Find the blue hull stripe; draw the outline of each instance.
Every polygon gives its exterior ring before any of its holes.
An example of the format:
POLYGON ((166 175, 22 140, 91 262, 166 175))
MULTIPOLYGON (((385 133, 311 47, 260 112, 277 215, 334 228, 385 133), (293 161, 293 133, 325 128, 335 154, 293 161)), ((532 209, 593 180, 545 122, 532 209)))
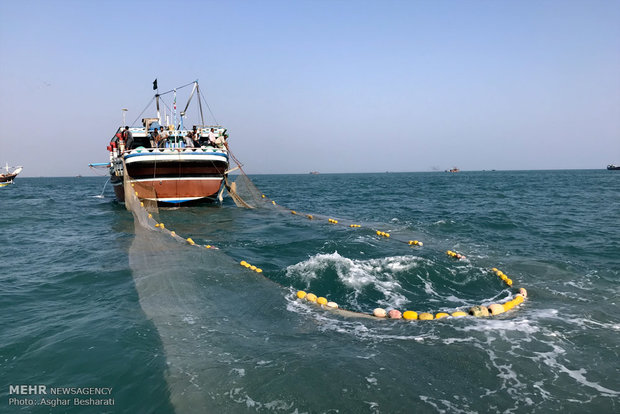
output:
MULTIPOLYGON (((125 159, 134 157, 145 156, 172 155, 176 155, 178 154, 162 153, 157 153, 148 152, 144 153, 130 154, 124 155, 125 159)), ((214 152, 185 152, 187 153, 182 153, 182 155, 209 155, 220 156, 224 157, 228 160, 228 155, 224 153, 214 152)))

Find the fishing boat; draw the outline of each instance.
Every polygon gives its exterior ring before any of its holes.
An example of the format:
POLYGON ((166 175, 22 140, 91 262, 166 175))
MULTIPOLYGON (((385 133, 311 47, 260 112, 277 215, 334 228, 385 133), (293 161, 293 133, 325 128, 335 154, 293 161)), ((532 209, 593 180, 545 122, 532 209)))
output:
POLYGON ((620 166, 614 165, 615 164, 611 164, 607 166, 607 170, 620 170, 620 166))
POLYGON ((453 169, 447 170, 446 171, 446 172, 455 173, 460 172, 460 169, 456 167, 451 168, 453 169))
POLYGON ((5 186, 13 183, 13 181, 18 174, 23 170, 23 166, 9 167, 8 162, 4 168, 4 172, 0 173, 0 186, 5 186))
POLYGON ((220 125, 206 125, 204 121, 200 89, 197 81, 160 94, 155 80, 152 88, 157 91, 153 99, 156 103, 156 117, 142 118, 142 126, 120 126, 107 147, 110 159, 109 166, 110 181, 118 201, 123 202, 125 198, 125 177, 130 178, 139 199, 155 201, 160 205, 177 205, 203 201, 211 202, 222 199, 223 183, 228 173, 229 157, 227 139, 227 130, 220 125), (194 95, 198 103, 200 120, 190 128, 183 126, 188 122, 187 111, 194 95), (180 111, 178 119, 176 103, 177 91, 188 86, 193 86, 184 110, 180 111), (173 95, 172 109, 167 106, 163 98, 167 95, 173 95), (163 116, 160 110, 162 104, 171 111, 163 116))

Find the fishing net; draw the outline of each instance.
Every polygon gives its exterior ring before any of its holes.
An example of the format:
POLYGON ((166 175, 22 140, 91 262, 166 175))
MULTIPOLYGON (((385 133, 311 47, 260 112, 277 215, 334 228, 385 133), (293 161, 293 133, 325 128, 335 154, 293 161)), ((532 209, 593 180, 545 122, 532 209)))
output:
POLYGON ((125 205, 127 209, 133 213, 135 219, 144 227, 154 227, 157 222, 153 217, 153 214, 158 214, 157 195, 155 188, 151 185, 139 182, 132 179, 129 175, 124 165, 124 185, 125 205), (142 200, 138 198, 138 194, 142 195, 142 200))
POLYGON ((242 168, 242 165, 238 159, 229 151, 229 155, 238 166, 230 170, 239 170, 239 173, 234 181, 227 176, 225 178, 225 185, 228 193, 238 207, 251 208, 256 208, 267 205, 265 198, 260 191, 254 184, 242 168))
MULTIPOLYGON (((261 192, 243 170, 241 164, 232 153, 228 153, 238 166, 230 171, 238 170, 240 173, 234 176, 224 175, 224 185, 228 194, 233 200, 238 207, 248 208, 253 209, 261 207, 271 206, 261 192)), ((146 183, 134 180, 127 172, 127 168, 124 165, 124 181, 125 203, 127 209, 137 214, 136 218, 144 225, 149 225, 144 221, 146 216, 140 213, 141 209, 153 214, 158 213, 157 192, 155 188, 150 182, 146 183), (140 193, 140 198, 136 195, 140 193), (143 208, 135 208, 139 206, 143 208)))
MULTIPOLYGON (((180 236, 161 222, 156 200, 157 192, 152 186, 134 180, 126 173, 124 178, 125 206, 133 214, 135 233, 129 251, 129 263, 142 310, 158 331, 166 360, 166 379, 171 402, 176 412, 224 412, 229 410, 229 382, 220 380, 230 375, 231 369, 229 358, 234 351, 234 360, 243 361, 263 344, 264 338, 256 334, 256 328, 267 315, 270 320, 279 319, 282 306, 282 293, 258 273, 250 272, 222 250, 210 248, 180 236), (255 309, 265 309, 261 313, 255 309)), ((259 192, 246 175, 242 180, 248 184, 240 185, 243 197, 233 192, 244 207, 258 206, 257 197, 252 197, 252 191, 259 192)), ((250 372, 263 358, 259 354, 245 365, 238 365, 250 372)), ((184 215, 162 210, 167 219, 184 215)), ((208 231, 194 238, 198 241, 209 236, 208 231)), ((252 378, 235 378, 239 383, 252 378)), ((290 331, 296 327, 291 325, 282 329, 290 331)), ((279 371, 273 374, 274 378, 282 375, 279 371)))
POLYGON ((228 193, 238 207, 253 208, 257 208, 266 204, 261 192, 244 172, 241 172, 234 181, 231 181, 229 177, 226 177, 225 183, 228 193))

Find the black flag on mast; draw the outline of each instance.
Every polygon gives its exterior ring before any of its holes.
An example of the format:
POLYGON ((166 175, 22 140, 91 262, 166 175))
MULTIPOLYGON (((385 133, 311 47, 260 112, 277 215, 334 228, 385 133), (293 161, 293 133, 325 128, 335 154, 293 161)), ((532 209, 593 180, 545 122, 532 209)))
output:
POLYGON ((157 82, 157 77, 153 82, 153 90, 157 90, 158 89, 157 82))

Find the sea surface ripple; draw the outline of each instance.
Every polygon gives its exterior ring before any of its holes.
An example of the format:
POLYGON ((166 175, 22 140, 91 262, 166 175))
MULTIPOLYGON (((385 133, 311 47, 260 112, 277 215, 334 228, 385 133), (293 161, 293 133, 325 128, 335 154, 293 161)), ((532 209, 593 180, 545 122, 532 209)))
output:
POLYGON ((251 412, 326 413, 611 413, 620 411, 619 351, 620 335, 620 173, 603 170, 513 171, 291 175, 255 175, 252 180, 277 207, 252 210, 239 209, 228 199, 220 206, 160 209, 157 218, 178 234, 220 249, 197 249, 134 223, 132 214, 114 201, 108 185, 100 198, 105 178, 20 178, 11 186, 0 188, 0 282, 0 373, 0 412, 29 412, 240 413, 251 412), (439 312, 502 300, 511 293, 488 269, 499 267, 530 295, 520 308, 493 318, 449 318, 436 321, 397 321, 348 318, 295 299, 294 292, 301 288, 337 302, 343 308, 366 313, 377 307, 439 312), (113 387, 114 407, 9 406, 9 385, 42 383, 50 387, 113 387), (238 265, 241 259, 263 268, 262 276, 238 265), (456 262, 444 254, 447 249, 462 252, 468 259, 456 262), (415 239, 425 242, 421 249, 398 241, 415 239), (374 229, 391 233, 390 239, 376 236, 374 229), (349 228, 341 223, 359 223, 362 228, 349 228), (339 225, 328 224, 327 217, 339 220, 339 225), (302 214, 312 214, 321 219, 309 220, 302 214))

